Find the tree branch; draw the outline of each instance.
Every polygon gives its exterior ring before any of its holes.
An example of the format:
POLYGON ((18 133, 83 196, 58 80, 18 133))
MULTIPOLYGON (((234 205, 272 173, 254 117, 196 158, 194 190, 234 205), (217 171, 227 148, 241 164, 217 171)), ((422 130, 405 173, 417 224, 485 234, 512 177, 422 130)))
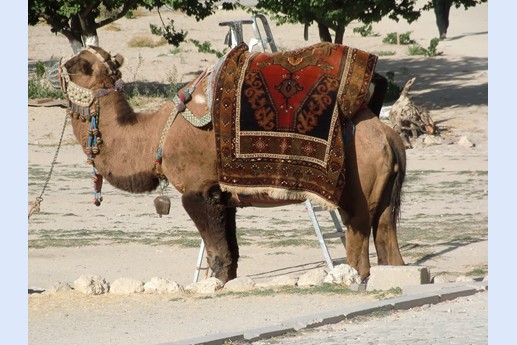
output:
POLYGON ((104 19, 96 24, 96 28, 99 28, 111 23, 121 18, 126 15, 129 11, 138 1, 139 0, 132 0, 125 3, 124 6, 120 12, 116 15, 112 17, 104 19))

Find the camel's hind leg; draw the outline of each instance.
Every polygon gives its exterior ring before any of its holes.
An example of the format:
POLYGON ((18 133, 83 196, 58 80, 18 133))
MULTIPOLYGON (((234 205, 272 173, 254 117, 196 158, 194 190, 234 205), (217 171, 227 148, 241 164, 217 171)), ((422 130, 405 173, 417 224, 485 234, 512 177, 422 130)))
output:
POLYGON ((373 224, 373 234, 375 246, 378 258, 378 265, 405 265, 399 249, 397 235, 396 223, 393 216, 391 207, 386 207, 379 216, 374 217, 373 224))
POLYGON ((237 263, 239 254, 236 236, 235 221, 235 217, 236 211, 235 207, 226 207, 226 195, 222 192, 217 184, 213 184, 202 191, 191 192, 187 192, 182 195, 182 202, 185 209, 197 227, 204 242, 206 247, 208 264, 215 277, 226 283, 229 280, 236 278, 237 273, 237 263))
POLYGON ((370 269, 369 252, 369 238, 371 226, 370 225, 369 215, 356 215, 349 220, 350 222, 347 227, 346 240, 346 252, 348 264, 356 269, 363 280, 369 276, 370 269))
POLYGON ((401 190, 405 177, 406 161, 405 150, 402 142, 397 134, 392 129, 385 126, 386 136, 392 155, 392 162, 388 182, 382 193, 376 212, 373 214, 372 225, 373 234, 379 265, 405 265, 399 249, 397 235, 397 221, 399 216, 401 200, 401 190))

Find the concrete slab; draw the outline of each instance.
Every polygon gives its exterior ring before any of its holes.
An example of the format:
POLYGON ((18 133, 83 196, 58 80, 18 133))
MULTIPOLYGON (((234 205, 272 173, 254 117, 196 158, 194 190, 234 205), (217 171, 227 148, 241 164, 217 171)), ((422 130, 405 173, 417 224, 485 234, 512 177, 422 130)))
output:
POLYGON ((275 326, 270 326, 248 330, 244 332, 243 336, 245 340, 252 342, 278 336, 284 335, 290 332, 295 332, 296 330, 292 327, 280 325, 273 325, 275 326))
POLYGON ((197 344, 210 345, 224 345, 225 342, 234 341, 243 341, 244 339, 242 332, 232 332, 228 333, 221 333, 215 334, 178 341, 169 343, 163 343, 158 345, 193 345, 197 344))
POLYGON ((394 309, 399 310, 404 310, 429 304, 436 304, 440 302, 440 297, 434 293, 424 293, 410 296, 402 296, 390 299, 391 304, 393 305, 394 309))
POLYGON ((430 284, 430 269, 424 266, 372 266, 370 270, 370 276, 367 285, 367 291, 382 290, 388 290, 392 288, 403 288, 404 286, 426 284, 430 284))

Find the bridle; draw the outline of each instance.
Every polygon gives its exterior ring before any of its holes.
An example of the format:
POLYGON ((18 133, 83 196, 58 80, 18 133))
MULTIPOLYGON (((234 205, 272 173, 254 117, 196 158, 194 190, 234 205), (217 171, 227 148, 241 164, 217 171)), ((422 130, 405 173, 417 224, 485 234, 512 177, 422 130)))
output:
POLYGON ((99 207, 103 199, 101 194, 102 180, 102 176, 96 171, 94 158, 100 151, 99 147, 102 142, 99 130, 99 114, 100 116, 99 98, 114 92, 122 91, 123 87, 123 82, 120 78, 121 75, 117 68, 113 68, 109 62, 116 63, 105 58, 94 49, 89 46, 77 54, 67 58, 62 58, 57 67, 57 77, 61 88, 67 100, 67 114, 72 118, 84 122, 89 121, 88 138, 85 153, 88 155, 87 164, 91 165, 93 169, 92 179, 94 187, 94 198, 93 203, 99 207), (109 88, 105 87, 106 83, 100 88, 95 91, 91 89, 83 87, 73 82, 70 77, 73 74, 69 73, 65 65, 70 60, 84 51, 87 51, 92 54, 107 68, 109 77, 113 80, 113 86, 109 88))

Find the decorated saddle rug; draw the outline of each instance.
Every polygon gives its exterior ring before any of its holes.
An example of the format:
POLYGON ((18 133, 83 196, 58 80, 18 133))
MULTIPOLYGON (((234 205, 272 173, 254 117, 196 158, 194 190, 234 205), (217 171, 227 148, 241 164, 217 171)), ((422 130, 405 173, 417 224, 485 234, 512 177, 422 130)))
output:
POLYGON ((345 136, 350 134, 351 119, 357 110, 363 107, 377 59, 374 55, 349 47, 327 43, 320 43, 303 49, 273 54, 250 52, 245 44, 241 44, 228 53, 213 77, 213 97, 212 112, 218 155, 218 171, 221 188, 226 191, 248 195, 268 194, 269 198, 287 200, 311 200, 330 209, 337 207, 345 183, 344 178, 345 158, 344 154, 345 136))

